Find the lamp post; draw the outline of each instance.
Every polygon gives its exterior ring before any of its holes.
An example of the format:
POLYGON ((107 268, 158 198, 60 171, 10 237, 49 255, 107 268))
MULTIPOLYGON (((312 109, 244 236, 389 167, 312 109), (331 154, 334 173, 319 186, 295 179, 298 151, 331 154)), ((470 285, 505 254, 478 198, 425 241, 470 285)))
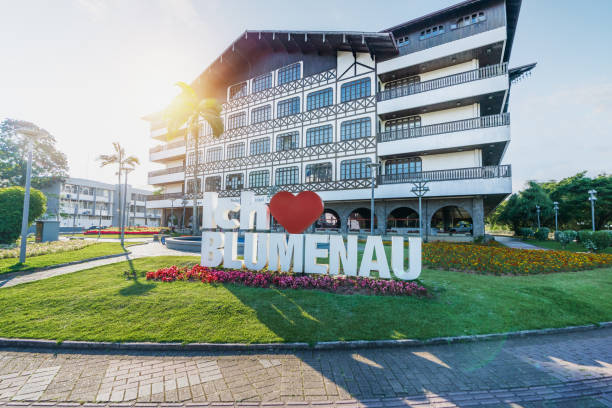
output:
POLYGON ((553 201, 553 207, 555 214, 555 232, 558 231, 558 215, 559 207, 558 205, 559 203, 555 201, 554 203, 553 201))
POLYGON ((421 239, 423 238, 422 225, 422 199, 429 190, 429 187, 425 184, 427 184, 427 180, 421 180, 413 183, 414 187, 413 186, 411 190, 413 194, 418 197, 419 205, 418 203, 419 209, 419 235, 421 239))
POLYGON ((536 205, 537 220, 538 230, 541 228, 540 221, 540 206, 538 205, 536 205))
POLYGON ((588 199, 591 203, 591 210, 592 226, 592 230, 595 231, 595 208, 594 206, 597 199, 596 197, 597 191, 593 189, 588 191, 589 195, 588 199))
MULTIPOLYGON (((272 185, 268 187, 268 194, 267 192, 268 199, 268 203, 269 203, 273 195, 277 193, 279 189, 276 185, 272 185)), ((270 213, 270 225, 272 231, 273 229, 274 223, 274 219, 272 215, 270 213)))
POLYGON ((374 236, 375 225, 374 227, 375 221, 375 206, 374 197, 375 189, 376 173, 379 169, 381 165, 378 161, 374 163, 369 163, 366 165, 370 168, 371 176, 371 206, 370 211, 371 209, 370 222, 370 234, 374 236))
POLYGON ((26 255, 27 233, 28 227, 29 209, 31 178, 32 159, 33 151, 33 141, 39 134, 39 130, 33 126, 25 126, 17 129, 17 133, 21 135, 28 140, 28 157, 26 175, 25 189, 22 221, 20 251, 20 263, 25 263, 26 255))
POLYGON ((181 229, 183 229, 185 228, 185 224, 184 224, 186 212, 187 199, 184 196, 181 202, 183 209, 181 223, 181 229))
POLYGON ((173 227, 177 227, 174 224, 174 202, 176 199, 177 198, 173 198, 169 201, 171 201, 171 213, 170 220, 171 222, 173 227))

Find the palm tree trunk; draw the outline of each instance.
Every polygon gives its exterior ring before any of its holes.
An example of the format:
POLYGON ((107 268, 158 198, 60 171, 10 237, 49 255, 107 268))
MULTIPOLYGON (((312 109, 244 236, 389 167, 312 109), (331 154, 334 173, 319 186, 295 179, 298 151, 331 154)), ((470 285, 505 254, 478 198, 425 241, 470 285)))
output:
POLYGON ((194 180, 193 191, 194 195, 193 204, 193 212, 192 231, 192 235, 197 235, 198 230, 197 219, 198 221, 197 212, 197 199, 199 191, 197 187, 198 176, 199 154, 199 132, 196 127, 194 138, 195 143, 194 160, 194 180))
POLYGON ((127 170, 123 173, 125 173, 124 178, 125 178, 123 204, 124 211, 123 220, 123 226, 121 230, 121 246, 124 247, 124 237, 125 225, 126 219, 125 221, 125 216, 126 212, 129 216, 129 212, 127 208, 127 186, 128 172, 127 170))

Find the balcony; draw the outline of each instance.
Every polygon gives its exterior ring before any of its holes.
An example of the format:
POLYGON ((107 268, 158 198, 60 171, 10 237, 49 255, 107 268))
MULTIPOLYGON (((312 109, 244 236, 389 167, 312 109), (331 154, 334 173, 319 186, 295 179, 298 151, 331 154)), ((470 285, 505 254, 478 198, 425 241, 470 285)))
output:
POLYGON ((510 113, 501 114, 479 117, 456 121, 435 124, 424 126, 389 131, 378 134, 378 155, 383 156, 408 153, 444 151, 464 147, 488 145, 508 142, 510 138, 510 113))
POLYGON ((184 140, 180 140, 178 141, 154 147, 149 150, 150 156, 150 161, 156 162, 162 162, 166 160, 179 158, 184 156, 186 152, 186 144, 184 140))
POLYGON ((378 108, 379 115, 433 105, 447 103, 451 101, 472 99, 479 96, 501 92, 505 92, 509 87, 507 63, 503 63, 480 68, 431 80, 382 91, 377 94, 378 108))
POLYGON ((184 166, 179 166, 181 167, 177 167, 153 171, 148 173, 148 184, 154 185, 174 183, 179 182, 183 182, 185 178, 184 170, 185 172, 184 166))
MULTIPOLYGON (((148 197, 147 209, 154 209, 167 208, 178 207, 182 206, 182 201, 185 195, 183 192, 178 192, 176 193, 156 194, 148 197)), ((159 215, 155 215, 153 216, 159 217, 159 215)))

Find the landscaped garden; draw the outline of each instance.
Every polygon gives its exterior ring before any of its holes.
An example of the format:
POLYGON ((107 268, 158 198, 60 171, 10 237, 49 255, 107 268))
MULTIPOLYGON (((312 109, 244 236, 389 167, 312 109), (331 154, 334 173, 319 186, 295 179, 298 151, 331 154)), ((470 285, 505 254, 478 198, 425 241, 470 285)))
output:
MULTIPOLYGON (((17 248, 0 250, 0 276, 6 273, 22 271, 29 271, 50 266, 104 256, 124 253, 125 252, 119 243, 96 243, 95 241, 74 240, 70 241, 59 241, 37 244, 33 243, 28 245, 26 263, 22 264, 19 263, 19 249, 17 248)), ((126 247, 138 243, 126 243, 126 247)))
MULTIPOLYGON (((471 273, 451 270, 442 258, 436 261, 436 270, 427 267, 434 262, 428 258, 438 253, 439 246, 448 246, 449 258, 460 258, 470 252, 494 254, 506 248, 460 244, 426 244, 424 248, 424 270, 415 286, 425 288, 426 294, 418 289, 406 296, 402 293, 378 293, 374 290, 361 290, 351 278, 335 287, 323 277, 299 283, 300 275, 272 274, 249 274, 244 271, 203 270, 193 267, 200 257, 162 257, 137 259, 0 290, 0 336, 11 337, 111 341, 248 342, 316 341, 366 339, 426 338, 577 325, 612 320, 612 298, 608 295, 612 280, 612 260, 604 254, 609 266, 580 272, 561 272, 553 263, 551 270, 534 269, 518 276, 512 272, 502 275, 471 273), (280 279, 292 275, 283 287, 280 279), (308 289, 291 289, 293 283, 308 289), (136 275, 136 279, 126 279, 126 273, 136 275), (316 287, 316 280, 321 278, 322 287, 316 287)), ((471 258, 462 263, 466 271, 476 271, 471 258)), ((505 255, 509 260, 514 251, 529 262, 522 250, 509 250, 505 255)), ((492 256, 500 262, 503 258, 492 256)))
MULTIPOLYGON (((126 236, 152 236, 159 233, 165 229, 158 227, 130 227, 125 229, 124 234, 126 236)), ((99 235, 108 236, 120 236, 120 228, 116 227, 108 227, 100 230, 94 229, 85 231, 83 234, 85 236, 95 236, 99 235)))

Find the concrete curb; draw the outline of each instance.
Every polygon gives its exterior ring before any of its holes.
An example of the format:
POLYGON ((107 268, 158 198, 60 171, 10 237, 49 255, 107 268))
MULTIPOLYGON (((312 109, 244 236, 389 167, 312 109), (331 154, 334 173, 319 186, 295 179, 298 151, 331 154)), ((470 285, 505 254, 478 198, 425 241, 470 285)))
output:
POLYGON ((253 344, 239 343, 168 343, 134 342, 122 343, 104 342, 74 341, 68 340, 60 342, 54 340, 36 339, 0 338, 0 347, 7 348, 30 348, 88 350, 137 351, 153 352, 158 351, 275 351, 298 350, 339 350, 365 348, 380 348, 419 347, 431 345, 463 343, 482 341, 501 340, 544 335, 580 332, 612 327, 612 321, 594 324, 556 328, 529 330, 468 336, 442 337, 424 340, 404 339, 400 340, 348 341, 340 341, 318 342, 313 345, 304 342, 286 343, 257 343, 253 344))

